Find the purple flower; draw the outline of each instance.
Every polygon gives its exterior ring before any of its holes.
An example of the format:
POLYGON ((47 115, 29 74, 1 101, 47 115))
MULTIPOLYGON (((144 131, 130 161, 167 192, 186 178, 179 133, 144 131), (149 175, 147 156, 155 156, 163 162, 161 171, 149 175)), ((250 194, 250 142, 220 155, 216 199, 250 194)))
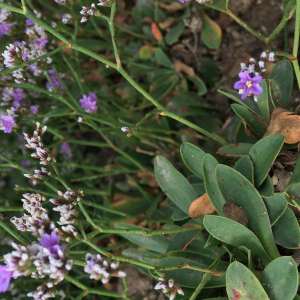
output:
MULTIPOLYGON (((50 76, 50 79, 54 87, 58 88, 62 87, 60 85, 60 83, 56 77, 50 76)), ((46 88, 51 91, 52 91, 52 87, 50 83, 51 82, 47 82, 46 84, 46 88)))
POLYGON ((40 48, 44 48, 45 46, 48 42, 48 40, 47 40, 42 37, 40 37, 36 42, 36 46, 38 46, 40 48))
POLYGON ((24 97, 25 99, 25 94, 23 90, 24 89, 20 89, 18 88, 16 89, 15 89, 13 94, 11 95, 13 96, 15 101, 21 101, 24 97))
POLYGON ((70 146, 67 142, 63 142, 65 143, 62 143, 61 150, 62 153, 64 154, 68 154, 70 151, 70 146))
POLYGON ((7 270, 7 266, 4 266, 0 265, 0 293, 3 293, 7 291, 10 283, 10 281, 12 277, 14 272, 13 271, 9 271, 7 270))
POLYGON ((4 132, 5 133, 11 133, 12 129, 15 124, 15 123, 12 117, 8 116, 3 116, 0 118, 0 122, 1 121, 4 132))
POLYGON ((42 238, 40 240, 40 245, 47 249, 51 253, 52 257, 57 258, 59 257, 58 252, 64 250, 66 247, 66 245, 62 245, 62 246, 59 245, 60 239, 60 237, 53 231, 52 230, 51 235, 48 234, 44 234, 42 238))
POLYGON ((79 100, 79 102, 84 110, 89 113, 93 113, 93 112, 97 111, 98 108, 96 102, 97 104, 97 96, 93 93, 90 92, 88 95, 89 96, 83 95, 83 98, 79 100))
POLYGON ((255 76, 253 77, 248 74, 249 73, 244 72, 240 72, 238 75, 241 80, 235 83, 234 85, 234 89, 238 89, 241 90, 242 94, 241 99, 243 100, 251 93, 257 96, 258 95, 263 92, 263 90, 260 86, 259 83, 261 82, 262 78, 261 76, 255 76))
POLYGON ((62 155, 63 153, 64 158, 68 160, 70 162, 72 162, 72 158, 73 156, 71 151, 70 146, 67 142, 63 142, 65 143, 62 143, 61 150, 60 148, 62 155))
POLYGON ((184 2, 188 2, 190 0, 179 0, 179 2, 184 3, 184 2))
POLYGON ((33 25, 36 23, 34 21, 28 18, 26 20, 26 25, 28 26, 33 25))
POLYGON ((12 28, 11 24, 7 24, 3 23, 4 24, 0 24, 0 40, 3 36, 4 35, 9 35, 11 31, 12 28))
POLYGON ((38 112, 38 107, 34 105, 29 107, 31 108, 30 109, 33 114, 37 114, 38 112))
POLYGON ((56 75, 56 73, 53 69, 49 69, 48 72, 50 75, 56 75))
POLYGON ((38 67, 37 63, 33 63, 35 64, 32 64, 27 68, 33 72, 37 70, 37 65, 38 67))
POLYGON ((30 162, 27 160, 22 160, 21 162, 21 166, 24 167, 28 166, 29 164, 30 166, 30 162))
MULTIPOLYGON (((38 107, 36 106, 30 106, 30 110, 33 114, 37 114, 38 112, 38 107)), ((34 117, 34 115, 30 114, 27 116, 31 118, 32 117, 34 117)))

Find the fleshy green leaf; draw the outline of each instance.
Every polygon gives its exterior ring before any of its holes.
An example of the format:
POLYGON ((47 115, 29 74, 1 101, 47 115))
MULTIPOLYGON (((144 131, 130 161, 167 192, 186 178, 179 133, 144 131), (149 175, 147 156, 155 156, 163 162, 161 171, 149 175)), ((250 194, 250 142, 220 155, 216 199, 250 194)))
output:
POLYGON ((181 21, 167 33, 165 37, 165 40, 168 45, 173 45, 178 39, 181 35, 185 27, 185 25, 183 21, 181 21))
POLYGON ((172 215, 172 219, 175 221, 179 221, 188 220, 190 217, 178 207, 176 207, 173 212, 172 215))
POLYGON ((272 197, 274 193, 274 189, 272 181, 269 175, 268 177, 268 174, 266 178, 258 189, 259 194, 263 197, 265 198, 272 197))
MULTIPOLYGON (((162 253, 166 253, 168 248, 170 244, 170 240, 160 235, 154 235, 149 237, 141 235, 142 234, 118 234, 120 235, 134 244, 138 245, 145 248, 155 252, 162 253)), ((120 229, 139 230, 143 230, 148 231, 148 229, 130 224, 124 223, 116 223, 114 227, 120 229)))
POLYGON ((168 56, 165 54, 161 48, 158 48, 155 52, 155 57, 158 63, 168 68, 172 68, 173 67, 173 63, 169 60, 168 56))
POLYGON ((251 250, 253 257, 260 258, 266 266, 271 260, 271 259, 264 249, 261 243, 254 233, 246 227, 230 219, 224 217, 209 215, 204 216, 204 225, 207 231, 215 238, 221 241, 234 246, 238 248, 244 246, 251 250))
POLYGON ((228 268, 226 274, 226 289, 229 299, 235 300, 246 300, 253 299, 266 300, 270 299, 264 290, 258 279, 256 277, 247 267, 238 262, 233 262, 228 268))
POLYGON ((277 258, 279 254, 273 238, 270 222, 265 205, 257 190, 253 187, 252 183, 234 169, 224 165, 217 165, 216 172, 217 183, 222 194, 226 201, 234 201, 236 205, 244 209, 248 218, 248 227, 258 238, 269 255, 273 259, 277 258))
POLYGON ((201 16, 203 24, 203 30, 201 36, 203 42, 208 48, 217 50, 220 46, 222 38, 222 33, 221 29, 218 24, 213 21, 201 10, 201 16))
POLYGON ((255 102, 249 97, 248 96, 245 100, 241 100, 241 96, 236 90, 223 88, 224 89, 219 89, 218 92, 219 92, 233 100, 239 104, 243 106, 254 113, 255 113, 260 116, 262 116, 260 111, 256 102, 255 102))
POLYGON ((206 94, 207 90, 205 84, 199 77, 195 76, 196 77, 188 76, 186 77, 191 81, 198 87, 198 91, 197 94, 201 96, 206 94))
POLYGON ((262 184, 266 177, 269 172, 271 166, 276 158, 278 154, 281 149, 284 142, 285 136, 280 134, 268 136, 258 141, 250 150, 249 155, 253 163, 254 167, 254 178, 255 186, 258 187, 262 184))
POLYGON ((263 198, 265 204, 267 208, 268 213, 270 220, 271 225, 273 226, 283 214, 285 211, 287 207, 287 203, 286 203, 284 194, 280 193, 276 193, 271 197, 267 198, 263 198))
POLYGON ((290 61, 288 60, 283 60, 276 64, 276 65, 272 70, 269 76, 269 79, 274 79, 278 84, 280 88, 283 98, 284 103, 287 105, 289 104, 292 89, 293 81, 293 69, 290 61))
POLYGON ((203 159, 203 170, 205 186, 206 192, 212 204, 218 213, 219 215, 224 216, 224 214, 222 208, 223 206, 226 202, 221 193, 217 185, 215 178, 215 170, 218 165, 218 161, 211 155, 206 153, 203 159))
POLYGON ((190 170, 193 173, 200 178, 203 179, 202 161, 205 154, 206 153, 197 147, 189 143, 183 143, 181 146, 180 150, 181 156, 185 164, 190 170))
POLYGON ((299 182, 288 185, 288 186, 285 192, 284 192, 289 199, 297 206, 300 207, 300 182, 299 182))
POLYGON ((236 130, 235 138, 235 142, 238 143, 243 143, 254 144, 256 143, 258 139, 247 135, 245 131, 245 127, 241 120, 236 130))
POLYGON ((231 106, 234 111, 241 119, 241 120, 245 120, 245 121, 247 125, 254 133, 260 137, 261 137, 264 135, 265 131, 261 124, 259 122, 251 112, 243 106, 238 104, 232 104, 231 106))
POLYGON ((300 243, 300 232, 298 223, 294 213, 293 212, 289 206, 288 206, 285 211, 284 213, 272 227, 274 238, 276 243, 288 249, 295 249, 299 247, 300 243))
POLYGON ((156 156, 154 163, 155 174, 158 182, 163 192, 184 212, 188 214, 191 203, 198 198, 197 193, 185 177, 173 167, 171 163, 165 158, 161 156, 156 156))
MULTIPOLYGON (((185 287, 196 288, 202 280, 204 273, 195 270, 187 269, 182 269, 178 268, 178 269, 167 271, 163 271, 169 278, 173 278, 178 285, 185 287)), ((170 256, 170 257, 167 256, 162 258, 158 261, 157 266, 161 267, 164 266, 172 266, 181 264, 186 263, 190 265, 204 268, 208 268, 209 266, 186 258, 180 257, 174 257, 170 256)), ((225 275, 221 276, 216 276, 209 281, 205 288, 225 286, 225 275)))
POLYGON ((253 144, 243 143, 236 143, 234 144, 230 144, 222 147, 218 149, 217 153, 220 155, 224 156, 228 156, 241 157, 245 155, 248 155, 251 148, 252 148, 253 144))
POLYGON ((294 169, 293 172, 293 173, 289 181, 288 186, 292 184, 300 182, 300 155, 299 155, 294 169))
POLYGON ((263 92, 260 94, 259 95, 257 103, 263 117, 265 121, 269 124, 270 122, 270 112, 268 94, 268 88, 266 82, 266 80, 262 80, 260 84, 260 85, 263 89, 263 92))
POLYGON ((249 156, 245 155, 246 156, 241 157, 235 165, 235 170, 242 174, 245 177, 253 184, 254 184, 254 173, 253 164, 249 156))
POLYGON ((293 300, 297 292, 298 286, 299 285, 298 278, 298 273, 297 266, 293 258, 289 256, 284 257, 280 257, 271 262, 264 270, 262 274, 261 283, 265 290, 271 300, 293 300))
POLYGON ((281 90, 277 82, 273 79, 269 79, 268 81, 269 85, 270 97, 270 102, 269 102, 274 108, 277 107, 286 107, 287 105, 285 104, 281 90))

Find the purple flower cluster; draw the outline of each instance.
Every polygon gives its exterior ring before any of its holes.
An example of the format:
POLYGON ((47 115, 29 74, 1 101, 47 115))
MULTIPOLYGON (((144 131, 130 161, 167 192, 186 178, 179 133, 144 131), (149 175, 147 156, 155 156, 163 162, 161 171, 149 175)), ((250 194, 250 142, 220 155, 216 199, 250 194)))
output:
POLYGON ((63 154, 64 158, 70 162, 72 162, 72 156, 73 158, 70 146, 67 142, 64 142, 61 147, 61 153, 63 154))
POLYGON ((55 71, 53 69, 49 69, 48 72, 51 75, 50 78, 51 83, 49 82, 46 83, 46 89, 47 87, 48 91, 53 92, 52 86, 53 85, 56 88, 61 88, 61 85, 57 77, 55 76, 57 75, 55 71), (52 85, 51 84, 52 82, 52 85))
POLYGON ((93 113, 93 112, 97 111, 98 107, 97 106, 97 96, 93 93, 91 92, 87 95, 89 96, 83 95, 83 98, 79 100, 79 102, 84 110, 89 113, 93 113))
POLYGON ((87 7, 83 6, 81 12, 80 10, 80 14, 84 15, 81 20, 80 22, 82 23, 88 21, 90 17, 94 15, 95 11, 96 7, 95 9, 95 4, 92 4, 90 9, 87 7))
POLYGON ((10 116, 1 116, 0 119, 0 130, 1 128, 4 132, 5 133, 11 133, 13 128, 15 124, 15 123, 14 119, 10 116))
POLYGON ((249 94, 253 94, 257 98, 259 94, 263 92, 263 90, 259 84, 262 80, 262 76, 256 76, 252 77, 252 76, 245 72, 240 72, 238 75, 240 79, 240 81, 236 82, 234 86, 234 89, 239 89, 242 94, 241 97, 242 100, 246 99, 246 98, 249 94))
POLYGON ((250 58, 248 68, 245 63, 241 63, 241 71, 238 75, 240 80, 234 84, 234 89, 238 89, 242 100, 246 99, 247 96, 253 95, 255 101, 257 101, 259 94, 263 92, 263 90, 260 85, 259 85, 262 79, 260 72, 264 73, 266 70, 266 62, 271 62, 275 61, 275 54, 271 53, 263 52, 261 55, 261 59, 258 63, 258 67, 260 71, 256 71, 257 64, 254 58, 250 58))
POLYGON ((7 23, 9 22, 9 18, 12 12, 4 8, 0 8, 0 39, 5 35, 10 35, 12 28, 14 24, 15 23, 7 23))
MULTIPOLYGON (((20 276, 26 276, 31 275, 32 278, 43 277, 47 274, 53 281, 45 283, 44 291, 45 290, 62 281, 73 265, 73 259, 67 259, 65 252, 67 245, 60 245, 60 238, 53 230, 50 234, 44 234, 42 238, 40 239, 39 244, 33 243, 27 247, 13 243, 12 242, 13 251, 4 255, 5 262, 5 266, 0 265, 0 294, 7 291, 12 277, 16 278, 20 276)), ((56 293, 52 294, 53 297, 56 293)), ((33 295, 27 295, 33 297, 33 295)))
POLYGON ((112 0, 99 0, 99 3, 96 5, 103 6, 104 6, 110 3, 112 0))
POLYGON ((44 234, 42 238, 40 240, 40 245, 47 249, 51 255, 52 257, 57 258, 59 257, 59 251, 64 251, 62 250, 66 249, 66 245, 62 245, 62 246, 59 245, 60 241, 60 238, 53 230, 50 235, 48 234, 44 234))
POLYGON ((169 292, 170 292, 169 299, 169 300, 173 300, 176 296, 177 293, 181 295, 185 295, 183 291, 177 283, 176 285, 174 279, 169 279, 167 282, 166 278, 159 278, 159 282, 160 281, 154 288, 156 290, 163 290, 161 291, 165 294, 169 292))
POLYGON ((33 134, 33 136, 30 135, 26 133, 23 133, 25 139, 27 143, 25 146, 30 149, 37 151, 34 153, 30 155, 35 158, 40 159, 40 164, 44 165, 48 165, 49 163, 56 162, 55 158, 51 154, 50 150, 45 147, 42 141, 42 136, 45 132, 47 128, 47 125, 42 128, 40 128, 40 124, 38 121, 36 124, 36 129, 33 134))
POLYGON ((101 280, 103 284, 109 283, 108 282, 111 277, 126 277, 126 273, 122 271, 117 271, 117 270, 119 266, 119 262, 118 261, 110 262, 110 264, 107 260, 103 259, 101 255, 99 254, 94 255, 94 254, 87 253, 86 256, 86 260, 87 264, 84 269, 86 273, 90 274, 90 279, 99 280, 101 280))

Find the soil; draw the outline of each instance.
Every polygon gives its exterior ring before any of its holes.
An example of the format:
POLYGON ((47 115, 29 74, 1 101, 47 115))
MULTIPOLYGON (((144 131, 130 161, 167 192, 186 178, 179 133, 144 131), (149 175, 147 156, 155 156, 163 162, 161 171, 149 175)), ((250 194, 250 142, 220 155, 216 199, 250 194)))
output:
MULTIPOLYGON (((154 279, 150 277, 145 275, 132 266, 125 268, 125 269, 128 287, 128 296, 134 299, 145 300, 165 300, 168 298, 161 293, 154 290, 154 286, 158 283, 154 279)), ((124 288, 122 279, 119 279, 117 286, 117 292, 122 293, 124 288)))

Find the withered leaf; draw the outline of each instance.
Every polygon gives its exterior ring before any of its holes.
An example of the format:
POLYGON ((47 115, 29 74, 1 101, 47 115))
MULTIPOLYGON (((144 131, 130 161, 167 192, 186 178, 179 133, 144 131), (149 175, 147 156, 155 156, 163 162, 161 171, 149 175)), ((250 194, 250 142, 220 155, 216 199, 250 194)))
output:
POLYGON ((248 227, 248 220, 247 215, 243 208, 236 206, 234 201, 231 201, 224 204, 222 209, 225 216, 230 219, 235 221, 245 226, 246 227, 248 227))
POLYGON ((176 59, 174 59, 174 66, 177 72, 182 72, 192 77, 195 76, 195 73, 193 68, 188 66, 189 65, 187 65, 176 59))
POLYGON ((285 143, 288 144, 292 144, 300 142, 300 116, 286 110, 282 108, 278 107, 272 112, 271 117, 271 121, 269 126, 264 136, 264 137, 276 134, 282 134, 286 136, 285 143))
POLYGON ((211 203, 207 194, 208 193, 203 194, 203 195, 192 202, 189 208, 189 216, 194 219, 200 218, 200 217, 205 215, 214 213, 216 211, 212 204, 211 203))

